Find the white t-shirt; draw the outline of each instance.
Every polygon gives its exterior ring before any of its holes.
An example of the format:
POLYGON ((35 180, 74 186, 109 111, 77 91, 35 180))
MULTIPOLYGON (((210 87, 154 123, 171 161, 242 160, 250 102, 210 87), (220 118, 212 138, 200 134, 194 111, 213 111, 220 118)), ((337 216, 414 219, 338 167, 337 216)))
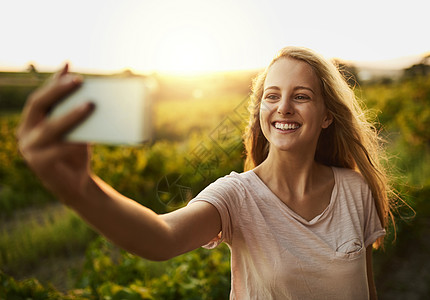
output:
POLYGON ((335 183, 329 204, 323 213, 308 222, 286 206, 261 180, 252 170, 240 174, 233 172, 211 184, 194 198, 189 204, 198 201, 207 201, 216 207, 220 215, 222 224, 220 235, 204 247, 213 248, 224 241, 231 250, 232 287, 229 299, 369 299, 366 266, 366 247, 385 234, 378 217, 370 189, 360 174, 351 169, 333 168, 335 183))

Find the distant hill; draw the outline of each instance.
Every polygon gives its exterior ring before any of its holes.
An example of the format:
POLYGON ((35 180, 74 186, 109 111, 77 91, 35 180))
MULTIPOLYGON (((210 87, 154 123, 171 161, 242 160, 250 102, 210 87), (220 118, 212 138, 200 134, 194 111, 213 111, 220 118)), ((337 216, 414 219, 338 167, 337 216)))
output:
POLYGON ((364 81, 382 79, 382 78, 399 79, 404 74, 404 70, 414 65, 421 63, 426 56, 430 55, 430 51, 429 53, 404 57, 399 58, 380 61, 342 61, 347 65, 355 67, 357 73, 358 79, 364 81))

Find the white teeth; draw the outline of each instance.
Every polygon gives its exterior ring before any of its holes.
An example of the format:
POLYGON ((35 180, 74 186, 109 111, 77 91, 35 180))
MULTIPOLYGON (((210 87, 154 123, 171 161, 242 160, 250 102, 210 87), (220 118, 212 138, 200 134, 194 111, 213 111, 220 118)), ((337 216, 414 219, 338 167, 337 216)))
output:
POLYGON ((292 124, 284 123, 280 123, 276 122, 275 124, 275 128, 283 130, 289 130, 296 129, 300 127, 300 125, 296 123, 292 124))

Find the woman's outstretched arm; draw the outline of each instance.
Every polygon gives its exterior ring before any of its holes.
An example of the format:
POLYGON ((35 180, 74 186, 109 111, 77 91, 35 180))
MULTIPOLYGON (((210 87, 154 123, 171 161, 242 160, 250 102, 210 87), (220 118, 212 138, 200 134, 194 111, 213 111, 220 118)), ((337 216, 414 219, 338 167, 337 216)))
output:
POLYGON ((89 102, 80 106, 63 117, 56 119, 46 118, 54 104, 80 86, 83 78, 68 73, 68 66, 63 69, 49 81, 30 96, 23 111, 22 120, 17 133, 20 151, 30 167, 41 180, 46 187, 63 202, 74 210, 99 232, 118 245, 131 252, 151 260, 165 260, 196 248, 209 241, 220 232, 221 223, 218 211, 211 204, 199 202, 165 215, 159 215, 134 201, 121 195, 92 173, 90 167, 90 151, 88 145, 68 143, 63 140, 64 134, 88 117, 94 108, 89 102))
POLYGON ((109 239, 118 245, 127 250, 148 259, 155 260, 165 260, 192 250, 199 247, 208 242, 220 232, 221 222, 217 209, 209 203, 199 201, 185 207, 164 215, 160 215, 132 200, 125 197, 117 192, 97 177, 93 177, 85 192, 85 196, 81 196, 78 201, 69 202, 71 207, 84 219, 109 239))

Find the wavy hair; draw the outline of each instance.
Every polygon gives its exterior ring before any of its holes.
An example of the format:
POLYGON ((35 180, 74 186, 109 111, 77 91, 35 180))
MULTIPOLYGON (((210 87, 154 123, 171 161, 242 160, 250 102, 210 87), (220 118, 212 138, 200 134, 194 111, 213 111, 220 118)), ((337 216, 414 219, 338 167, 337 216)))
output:
MULTIPOLYGON (((394 219, 391 210, 391 200, 395 194, 389 183, 387 173, 381 162, 384 157, 379 136, 374 126, 368 120, 366 112, 343 76, 334 64, 320 55, 309 49, 301 47, 284 47, 275 57, 266 69, 254 79, 249 107, 250 115, 249 123, 244 133, 244 141, 246 153, 245 170, 253 169, 260 164, 267 158, 269 150, 269 143, 263 134, 260 125, 260 107, 263 94, 264 84, 268 71, 275 62, 282 58, 290 58, 305 62, 311 66, 320 81, 322 94, 327 110, 333 117, 333 123, 327 128, 322 130, 318 141, 314 160, 325 165, 352 169, 361 173, 371 189, 378 215, 383 227, 387 229, 390 218, 394 224, 394 219)), ((380 238, 374 244, 375 248, 381 246, 384 238, 380 238)))

